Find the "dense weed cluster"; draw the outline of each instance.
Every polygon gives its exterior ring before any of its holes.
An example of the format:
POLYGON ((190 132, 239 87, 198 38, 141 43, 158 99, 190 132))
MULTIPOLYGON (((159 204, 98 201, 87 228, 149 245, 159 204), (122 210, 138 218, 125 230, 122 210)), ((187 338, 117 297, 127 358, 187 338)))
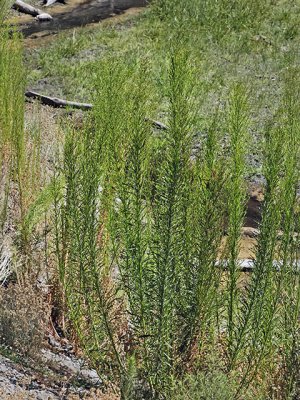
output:
POLYGON ((22 68, 22 46, 16 34, 9 41, 9 31, 3 27, 3 17, 0 13, 0 25, 1 29, 0 34, 0 93, 1 98, 0 109, 0 127, 1 131, 0 146, 0 156, 1 174, 0 178, 1 190, 1 218, 1 235, 4 228, 6 218, 8 198, 12 183, 12 176, 19 182, 24 160, 23 120, 24 110, 23 90, 22 89, 24 82, 24 74, 22 68))
MULTIPOLYGON (((153 130, 148 117, 158 113, 151 61, 146 57, 138 58, 109 55, 99 62, 93 75, 95 107, 80 129, 70 123, 66 128, 63 159, 56 168, 52 182, 36 204, 52 202, 52 237, 49 241, 55 252, 61 295, 61 309, 65 311, 82 347, 101 376, 118 383, 122 399, 243 399, 250 398, 293 399, 299 392, 299 326, 300 304, 299 243, 299 199, 297 194, 300 170, 299 81, 297 70, 287 71, 280 109, 264 129, 263 153, 264 198, 252 273, 245 276, 240 270, 239 251, 247 197, 247 155, 251 152, 250 139, 251 113, 247 88, 238 83, 232 86, 226 106, 218 108, 206 122, 199 113, 199 101, 206 95, 199 81, 197 60, 191 50, 191 35, 212 29, 213 40, 221 40, 221 31, 215 26, 217 21, 224 34, 227 30, 242 31, 245 25, 258 23, 269 2, 222 1, 219 8, 211 1, 156 0, 152 15, 165 21, 164 37, 167 41, 168 53, 159 77, 167 129, 163 131, 153 130), (199 151, 193 152, 195 140, 202 142, 199 151)), ((23 196, 25 148, 21 115, 23 107, 21 82, 21 53, 17 36, 9 41, 6 32, 1 36, 0 91, 7 102, 0 103, 1 153, 9 157, 7 185, 11 174, 16 178, 19 190, 24 251, 30 235, 28 209, 23 196), (15 65, 20 81, 10 79, 8 65, 15 65)), ((8 202, 4 195, 3 210, 8 202)))
POLYGON ((56 203, 57 250, 70 316, 83 345, 99 372, 119 375, 122 398, 173 398, 173 380, 184 377, 185 373, 211 368, 209 359, 212 353, 219 359, 218 369, 235 378, 233 399, 243 397, 262 380, 272 377, 281 381, 282 398, 287 398, 295 391, 298 343, 299 293, 299 272, 297 223, 299 216, 297 189, 299 181, 299 150, 300 140, 297 115, 298 88, 288 82, 281 110, 266 131, 264 149, 265 196, 258 240, 254 258, 254 270, 245 283, 239 268, 239 250, 247 192, 245 181, 249 118, 246 92, 239 84, 232 90, 224 118, 216 116, 208 128, 199 153, 192 158, 193 132, 197 132, 197 97, 201 95, 194 86, 195 77, 191 61, 183 48, 176 46, 170 52, 165 86, 168 129, 163 134, 153 131, 146 118, 151 109, 151 85, 148 81, 149 67, 144 61, 128 65, 122 61, 110 60, 103 62, 97 79, 96 109, 83 132, 70 128, 66 141, 63 174, 66 183, 62 199, 56 203), (221 241, 225 231, 227 237, 225 249, 220 255, 221 241), (278 231, 282 231, 282 240, 278 242, 278 231))
POLYGON ((24 101, 25 73, 23 62, 23 48, 20 35, 13 31, 5 24, 4 17, 10 2, 5 0, 0 6, 0 174, 0 223, 1 257, 0 296, 0 348, 9 352, 14 351, 22 356, 31 357, 38 357, 44 338, 45 332, 49 319, 49 308, 41 291, 37 289, 36 280, 36 264, 33 271, 30 261, 33 257, 28 250, 30 228, 32 224, 34 210, 29 208, 33 199, 39 191, 39 166, 40 158, 38 133, 33 141, 31 132, 27 132, 24 125, 24 117, 25 105, 24 101))

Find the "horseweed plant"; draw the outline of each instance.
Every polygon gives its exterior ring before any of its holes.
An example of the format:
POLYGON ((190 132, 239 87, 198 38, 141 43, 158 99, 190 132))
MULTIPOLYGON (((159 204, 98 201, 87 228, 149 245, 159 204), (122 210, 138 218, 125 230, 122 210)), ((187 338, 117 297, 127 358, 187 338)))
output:
MULTIPOLYGON (((190 197, 199 178, 194 175, 201 170, 190 158, 194 115, 192 104, 192 76, 187 56, 175 50, 169 64, 166 98, 169 104, 168 119, 169 127, 161 139, 157 150, 157 138, 146 119, 147 112, 151 112, 150 94, 151 84, 147 78, 147 62, 135 67, 114 61, 104 61, 96 85, 98 91, 95 110, 84 135, 71 128, 66 141, 64 173, 66 182, 64 203, 61 210, 66 260, 63 266, 65 290, 71 318, 80 337, 85 337, 84 332, 90 332, 89 340, 84 339, 84 346, 98 367, 102 366, 98 358, 103 352, 104 342, 108 344, 112 358, 123 382, 122 391, 127 393, 126 384, 126 358, 134 356, 137 367, 137 378, 148 383, 151 393, 164 392, 168 386, 169 379, 179 366, 179 361, 199 332, 199 313, 206 313, 202 281, 190 253, 193 238, 188 223, 191 219, 190 197), (111 302, 120 304, 114 311, 122 313, 126 339, 123 344, 113 321, 111 302), (197 293, 192 290, 191 271, 198 276, 197 293), (110 297, 106 299, 105 286, 110 285, 110 297), (192 319, 187 311, 192 308, 192 319), (194 325, 189 327, 191 319, 194 325)), ((214 152, 215 140, 212 132, 207 147, 205 179, 210 182, 209 163, 215 164, 218 173, 218 162, 214 152)), ((197 252, 198 263, 204 263, 204 229, 196 236, 200 247, 197 252)), ((203 202, 207 204, 208 196, 215 196, 219 186, 213 186, 212 192, 203 189, 203 202)), ((212 256, 203 270, 208 269, 207 274, 214 276, 212 256)), ((211 231, 212 252, 216 254, 218 243, 211 231)), ((210 303, 215 297, 209 294, 210 303)), ((215 278, 211 277, 212 288, 215 278)), ((205 229, 209 228, 207 219, 205 229)), ((217 235, 220 240, 220 228, 217 235)))
POLYGON ((234 375, 239 381, 232 387, 236 399, 244 395, 274 356, 280 359, 288 378, 284 391, 291 394, 296 381, 295 360, 299 343, 297 320, 299 316, 299 274, 295 273, 299 240, 295 233, 299 219, 299 207, 296 188, 299 181, 299 140, 296 95, 288 90, 282 109, 265 131, 264 152, 264 199, 252 275, 243 281, 239 266, 239 248, 246 204, 246 189, 245 182, 249 119, 246 91, 238 84, 232 89, 224 122, 218 112, 201 135, 201 148, 197 154, 193 153, 193 140, 199 120, 197 102, 200 93, 196 84, 196 71, 190 57, 179 45, 170 50, 167 72, 163 77, 167 128, 162 133, 151 127, 148 118, 154 111, 152 72, 148 60, 134 61, 108 57, 101 62, 101 74, 96 72, 95 108, 81 131, 70 125, 67 130, 62 176, 56 182, 63 182, 63 195, 58 194, 55 201, 56 243, 60 274, 70 318, 83 347, 100 374, 117 376, 122 399, 151 398, 172 398, 172 381, 183 378, 188 369, 207 368, 212 348, 220 359, 226 355, 227 369, 221 372, 234 375))
POLYGON ((246 193, 245 181, 246 169, 247 134, 248 130, 247 99, 242 87, 236 86, 231 94, 228 113, 229 147, 229 166, 230 173, 228 181, 228 231, 226 255, 228 270, 228 283, 226 287, 226 292, 228 296, 228 353, 230 361, 232 356, 238 320, 240 300, 240 296, 238 283, 239 279, 239 247, 241 236, 241 229, 243 225, 245 213, 246 193))
MULTIPOLYGON (((282 345, 286 347, 290 340, 286 340, 286 335, 295 338, 291 331, 283 329, 284 323, 280 323, 285 315, 284 320, 289 320, 287 314, 296 316, 292 311, 299 308, 297 304, 298 292, 298 274, 295 265, 297 261, 297 243, 294 239, 295 225, 297 221, 297 186, 299 182, 299 122, 297 116, 298 107, 295 94, 291 89, 296 83, 287 82, 287 91, 282 108, 272 125, 266 129, 265 144, 264 176, 266 180, 261 224, 255 252, 254 269, 242 300, 242 311, 240 315, 235 344, 233 348, 231 369, 240 361, 244 366, 241 381, 236 396, 254 380, 259 370, 262 375, 266 364, 270 370, 270 357, 274 358, 275 354, 279 357, 279 350, 282 345), (282 235, 278 243, 278 233, 282 228, 282 235), (292 302, 287 306, 287 298, 292 302), (283 344, 279 339, 285 337, 283 344), (288 307, 289 311, 284 314, 288 307)), ((298 330, 296 320, 293 319, 292 330, 295 334, 298 330)), ((294 354, 294 349, 290 354, 294 354)))
POLYGON ((24 161, 24 137, 23 133, 24 105, 23 93, 24 77, 22 62, 22 45, 17 34, 13 33, 10 38, 9 30, 4 21, 5 11, 5 7, 0 9, 0 95, 1 99, 0 108, 0 145, 1 183, 1 200, 0 221, 2 229, 6 219, 6 212, 12 174, 16 177, 18 182, 21 182, 20 175, 21 175, 24 161))
POLYGON ((249 391, 265 386, 263 395, 285 399, 299 396, 299 318, 300 312, 299 235, 300 221, 298 192, 299 184, 300 125, 299 120, 299 72, 296 68, 287 75, 282 103, 272 121, 266 126, 264 134, 264 197, 251 274, 244 275, 239 266, 241 234, 246 208, 246 177, 250 120, 247 93, 241 85, 234 85, 223 118, 220 110, 208 121, 200 121, 198 100, 206 96, 197 84, 199 77, 187 45, 191 31, 196 25, 213 27, 211 40, 220 40, 222 35, 232 31, 240 32, 249 22, 253 28, 266 11, 270 2, 221 2, 217 11, 215 2, 195 0, 189 2, 156 0, 154 10, 167 25, 168 51, 167 66, 159 78, 166 128, 160 132, 149 123, 149 118, 157 112, 155 73, 149 60, 106 55, 94 71, 94 107, 81 128, 71 123, 66 126, 63 161, 55 170, 53 179, 39 197, 31 193, 31 186, 39 186, 38 167, 40 163, 40 130, 35 133, 30 151, 24 131, 24 77, 22 65, 22 46, 17 34, 9 31, 4 22, 6 1, 0 4, 0 140, 1 198, 0 221, 3 233, 11 184, 15 182, 18 190, 23 241, 27 242, 35 224, 53 199, 54 225, 54 244, 62 293, 62 308, 67 309, 71 324, 63 327, 74 330, 85 352, 100 375, 118 383, 121 399, 172 399, 174 382, 182 382, 177 398, 210 396, 207 382, 216 382, 212 396, 224 398, 224 387, 228 386, 225 396, 229 398, 246 398, 249 391), (201 148, 196 154, 193 147, 195 137, 201 148), (178 33, 184 33, 183 41, 173 42, 178 33), (267 373, 270 382, 260 385, 267 373), (28 175, 29 162, 34 166, 28 175), (32 196, 37 200, 30 206, 32 196))
POLYGON ((283 334, 286 368, 284 369, 285 373, 286 385, 283 391, 287 397, 292 395, 296 389, 297 381, 299 387, 299 380, 297 376, 297 372, 299 367, 299 361, 297 358, 297 353, 299 346, 299 327, 297 321, 300 315, 299 302, 300 291, 299 290, 299 237, 299 201, 297 193, 300 177, 299 158, 300 144, 299 105, 298 101, 299 93, 299 71, 292 69, 286 77, 286 90, 282 106, 281 115, 281 120, 283 128, 286 132, 286 148, 284 162, 284 178, 282 184, 282 221, 281 225, 282 233, 282 237, 278 251, 281 261, 280 266, 281 270, 277 282, 277 296, 273 301, 275 306, 280 307, 280 316, 284 325, 283 334))
POLYGON ((1 168, 0 179, 1 193, 0 226, 2 232, 7 218, 7 207, 9 199, 13 191, 17 194, 17 207, 10 215, 13 219, 9 223, 16 223, 20 226, 19 248, 26 256, 26 263, 30 266, 28 262, 31 257, 31 252, 28 247, 31 233, 40 220, 36 220, 33 224, 33 203, 37 200, 41 203, 41 198, 37 199, 41 186, 41 157, 40 153, 41 143, 41 131, 39 126, 25 128, 24 120, 25 104, 24 98, 25 82, 25 76, 23 62, 23 47, 19 33, 12 31, 4 19, 9 2, 6 8, 1 3, 0 16, 0 95, 1 99, 0 106, 0 162, 1 168))

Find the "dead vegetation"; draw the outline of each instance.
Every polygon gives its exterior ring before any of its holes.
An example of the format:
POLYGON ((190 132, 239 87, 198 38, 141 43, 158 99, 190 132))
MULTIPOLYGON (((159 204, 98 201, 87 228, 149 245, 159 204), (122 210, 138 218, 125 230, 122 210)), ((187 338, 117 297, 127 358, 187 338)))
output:
POLYGON ((39 289, 35 287, 34 281, 33 277, 28 276, 19 283, 11 283, 6 287, 0 288, 0 301, 1 305, 0 312, 0 347, 12 349, 22 356, 34 358, 39 358, 41 354, 41 350, 45 343, 45 333, 49 324, 50 308, 45 298, 39 289))

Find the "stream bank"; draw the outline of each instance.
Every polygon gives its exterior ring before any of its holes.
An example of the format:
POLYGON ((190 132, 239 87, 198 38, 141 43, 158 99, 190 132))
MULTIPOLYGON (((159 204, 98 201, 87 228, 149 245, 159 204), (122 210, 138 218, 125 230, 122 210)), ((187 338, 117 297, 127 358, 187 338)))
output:
POLYGON ((131 8, 144 7, 148 4, 148 0, 72 0, 67 5, 61 4, 51 7, 44 7, 43 10, 47 11, 54 18, 50 21, 45 21, 41 22, 36 20, 30 16, 24 15, 20 15, 17 19, 13 17, 12 22, 15 23, 18 29, 22 33, 25 38, 37 38, 41 35, 51 34, 56 32, 83 26, 94 23, 97 23, 112 16, 120 14, 131 8))

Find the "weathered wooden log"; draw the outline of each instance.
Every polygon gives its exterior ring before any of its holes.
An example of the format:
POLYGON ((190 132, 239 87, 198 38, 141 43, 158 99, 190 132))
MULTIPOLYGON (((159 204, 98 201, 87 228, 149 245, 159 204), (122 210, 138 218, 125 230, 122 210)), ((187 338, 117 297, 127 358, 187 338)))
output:
POLYGON ((52 18, 50 15, 45 13, 41 10, 30 5, 26 3, 21 0, 17 0, 13 3, 12 8, 20 12, 30 15, 34 16, 35 17, 42 16, 44 17, 39 20, 51 20, 52 18))
POLYGON ((24 95, 28 98, 37 99, 43 104, 56 108, 69 108, 67 107, 84 110, 88 110, 92 109, 93 105, 91 104, 85 103, 81 103, 70 101, 64 100, 59 98, 46 96, 36 92, 32 91, 26 91, 24 95))
MULTIPOLYGON (((39 100, 43 104, 56 108, 67 108, 80 109, 85 111, 93 108, 93 104, 87 103, 82 103, 71 101, 66 100, 54 97, 46 96, 37 92, 29 90, 25 92, 25 97, 39 100)), ((158 121, 149 118, 144 119, 149 122, 155 128, 161 130, 167 130, 168 128, 166 125, 158 121)))
POLYGON ((40 10, 28 4, 27 4, 20 0, 17 0, 13 3, 12 8, 23 13, 25 13, 31 15, 35 17, 43 12, 40 11, 40 10))
POLYGON ((162 130, 167 130, 168 128, 168 126, 159 121, 154 120, 147 118, 146 117, 146 121, 149 121, 152 125, 154 127, 157 129, 162 130))

